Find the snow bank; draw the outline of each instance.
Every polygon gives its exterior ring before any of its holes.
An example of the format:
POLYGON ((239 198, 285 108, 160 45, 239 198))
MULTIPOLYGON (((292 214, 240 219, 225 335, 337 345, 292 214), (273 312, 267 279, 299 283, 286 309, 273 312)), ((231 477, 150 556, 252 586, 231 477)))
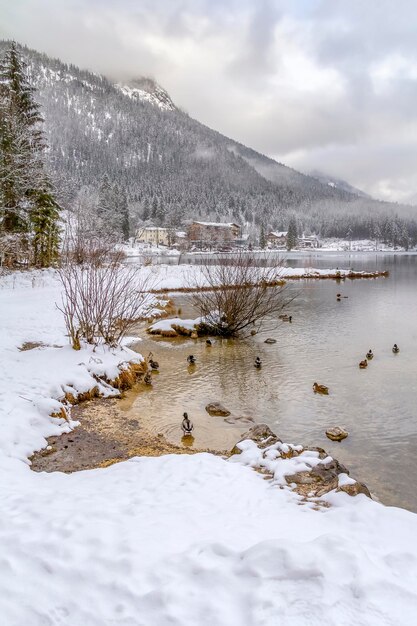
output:
POLYGON ((101 346, 96 347, 84 345, 80 351, 73 351, 68 343, 62 314, 55 305, 61 299, 61 288, 55 272, 51 271, 17 273, 7 275, 0 280, 0 402, 1 422, 0 453, 24 460, 35 451, 46 445, 45 437, 59 434, 74 427, 70 421, 49 417, 52 412, 59 412, 61 405, 58 400, 63 399, 66 392, 76 396, 97 386, 103 396, 113 395, 119 392, 96 379, 104 377, 112 381, 131 362, 139 363, 143 357, 126 347, 111 349, 101 346))
MULTIPOLYGON (((210 286, 205 277, 202 268, 197 265, 161 265, 148 266, 144 269, 152 282, 153 288, 157 291, 172 291, 184 289, 193 289, 196 285, 201 286, 210 286)), ((284 280, 299 279, 317 279, 330 278, 337 279, 375 277, 382 275, 377 272, 353 271, 350 269, 333 269, 295 268, 283 267, 278 277, 284 280)))
POLYGON ((327 624, 337 626, 414 625, 417 608, 417 516, 400 509, 387 508, 361 495, 354 497, 334 492, 325 496, 329 508, 305 501, 284 483, 286 473, 318 462, 316 455, 281 460, 271 451, 267 456, 249 442, 241 443, 242 453, 231 462, 208 454, 137 458, 103 469, 83 471, 72 475, 31 473, 25 455, 44 444, 44 437, 73 426, 48 417, 51 401, 67 384, 83 390, 95 373, 113 374, 122 360, 134 356, 128 349, 73 352, 67 347, 61 315, 53 306, 59 297, 59 286, 51 275, 43 274, 44 285, 33 288, 29 275, 0 287, 0 477, 0 621, 8 626, 111 626, 205 626, 259 626, 327 624), (21 352, 17 349, 25 341, 41 341, 49 346, 21 352), (272 482, 251 468, 265 462, 275 477, 272 482))

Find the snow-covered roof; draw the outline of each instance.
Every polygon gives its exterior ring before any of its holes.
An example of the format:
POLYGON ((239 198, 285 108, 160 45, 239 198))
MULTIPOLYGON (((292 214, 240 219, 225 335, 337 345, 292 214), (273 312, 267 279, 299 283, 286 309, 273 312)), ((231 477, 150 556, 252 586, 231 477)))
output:
POLYGON ((238 224, 232 223, 226 223, 210 222, 194 221, 193 223, 195 224, 212 227, 216 227, 229 228, 233 226, 236 227, 240 228, 238 224))
POLYGON ((269 233, 268 236, 272 236, 280 238, 286 237, 288 233, 288 231, 273 231, 269 233))
POLYGON ((147 227, 139 228, 138 230, 139 232, 146 231, 167 231, 168 229, 163 227, 153 226, 149 226, 147 227))

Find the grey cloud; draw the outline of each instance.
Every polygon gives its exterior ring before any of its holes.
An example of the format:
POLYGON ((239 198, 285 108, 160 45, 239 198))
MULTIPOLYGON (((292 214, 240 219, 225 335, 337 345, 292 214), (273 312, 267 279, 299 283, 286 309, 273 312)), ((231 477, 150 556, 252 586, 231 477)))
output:
POLYGON ((304 170, 321 169, 385 198, 416 197, 417 109, 417 6, 414 0, 296 0, 120 0, 116 3, 109 0, 22 0, 18 3, 0 0, 0 36, 11 38, 69 62, 101 72, 117 80, 125 80, 140 75, 151 75, 167 89, 174 101, 202 122, 268 155, 277 155, 281 161, 304 170), (391 74, 380 84, 375 84, 375 67, 398 55, 411 70, 391 74))

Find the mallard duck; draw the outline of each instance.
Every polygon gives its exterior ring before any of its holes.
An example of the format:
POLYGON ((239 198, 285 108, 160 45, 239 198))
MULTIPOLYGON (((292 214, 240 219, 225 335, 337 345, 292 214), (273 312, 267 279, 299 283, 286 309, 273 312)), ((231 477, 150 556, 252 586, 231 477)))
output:
POLYGON ((194 365, 196 363, 196 359, 193 355, 189 355, 187 358, 187 362, 191 365, 194 365))
POLYGON ((151 358, 149 358, 148 363, 149 365, 152 370, 158 370, 159 368, 159 363, 151 358))
POLYGON ((319 393, 324 395, 328 395, 329 394, 329 390, 327 386, 314 382, 313 387, 314 394, 315 393, 319 393))
POLYGON ((212 345, 212 341, 209 339, 206 340, 206 345, 207 347, 211 347, 212 345))
POLYGON ((393 349, 392 347, 392 352, 395 353, 399 353, 400 350, 398 346, 396 345, 398 344, 394 344, 393 349))
POLYGON ((150 373, 151 372, 146 372, 145 376, 144 374, 143 382, 147 385, 152 385, 152 377, 150 373))
POLYGON ((191 435, 192 432, 194 427, 188 416, 187 412, 183 412, 183 419, 181 425, 182 431, 183 429, 184 436, 191 435))
POLYGON ((262 362, 259 356, 257 356, 254 363, 255 368, 261 368, 262 364, 262 362))
POLYGON ((366 355, 366 359, 371 360, 373 359, 374 355, 371 348, 370 350, 369 348, 369 350, 366 355))
POLYGON ((364 369, 368 366, 368 362, 367 359, 365 359, 359 363, 359 368, 364 369))

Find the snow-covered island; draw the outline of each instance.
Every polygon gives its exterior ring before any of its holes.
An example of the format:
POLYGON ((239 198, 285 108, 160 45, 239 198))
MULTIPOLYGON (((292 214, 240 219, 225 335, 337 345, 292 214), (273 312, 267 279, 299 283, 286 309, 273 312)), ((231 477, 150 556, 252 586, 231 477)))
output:
MULTIPOLYGON (((46 445, 46 437, 76 429, 69 410, 65 418, 60 412, 65 394, 85 393, 96 385, 103 396, 119 393, 108 384, 132 363, 140 365, 142 357, 127 347, 70 349, 62 317, 55 305, 60 299, 60 285, 53 271, 18 273, 0 280, 1 379, 0 468, 2 483, 0 502, 0 615, 7 626, 58 624, 100 626, 107 624, 179 625, 212 624, 230 626, 245 624, 344 625, 414 624, 417 607, 417 516, 404 510, 386 507, 363 494, 352 496, 347 493, 355 481, 340 468, 334 488, 318 497, 296 489, 297 475, 313 470, 319 473, 332 466, 332 458, 273 438, 258 445, 250 439, 239 444, 240 453, 227 458, 207 454, 137 457, 108 467, 69 474, 32 472, 27 458, 46 445)), ((169 274, 174 268, 158 268, 163 286, 176 288, 183 278, 169 274)))

